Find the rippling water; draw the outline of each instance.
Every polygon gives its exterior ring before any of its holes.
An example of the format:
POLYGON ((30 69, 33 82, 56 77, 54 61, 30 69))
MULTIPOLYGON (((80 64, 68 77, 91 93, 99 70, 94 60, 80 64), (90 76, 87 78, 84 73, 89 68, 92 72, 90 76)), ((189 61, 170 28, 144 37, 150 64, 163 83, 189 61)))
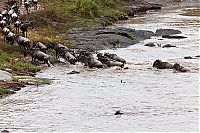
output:
POLYGON ((127 48, 102 51, 107 52, 116 53, 124 58, 128 61, 129 70, 121 70, 115 67, 108 69, 97 69, 91 70, 79 65, 67 67, 63 66, 59 66, 45 70, 37 74, 37 77, 47 77, 53 79, 53 85, 34 86, 30 86, 22 89, 15 94, 0 100, 0 129, 5 129, 18 132, 23 131, 39 132, 50 131, 60 132, 69 131, 123 131, 198 131, 198 125, 199 83, 199 59, 186 60, 182 57, 189 55, 194 56, 199 54, 199 28, 200 26, 198 17, 189 17, 178 15, 186 8, 192 7, 182 7, 181 9, 173 8, 172 10, 164 9, 160 12, 154 12, 134 18, 124 24, 116 24, 119 26, 140 29, 145 29, 154 31, 159 28, 173 28, 181 30, 188 39, 176 40, 153 38, 127 48), (157 70, 152 68, 153 61, 158 58, 173 63, 178 62, 192 71, 186 73, 178 73, 171 70, 157 70), (162 44, 175 44, 178 48, 162 48, 158 47, 152 48, 142 46, 148 42, 154 42, 162 44), (115 111, 120 109, 125 113, 121 116, 114 116, 115 111), (68 75, 67 73, 73 70, 82 72, 78 75, 68 75))

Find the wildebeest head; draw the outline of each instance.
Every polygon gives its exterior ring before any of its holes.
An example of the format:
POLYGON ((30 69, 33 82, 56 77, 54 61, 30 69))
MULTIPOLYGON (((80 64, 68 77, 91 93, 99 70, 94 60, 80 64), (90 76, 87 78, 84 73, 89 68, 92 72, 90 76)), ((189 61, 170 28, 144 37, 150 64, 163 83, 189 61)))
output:
POLYGON ((153 67, 158 68, 162 63, 162 61, 158 59, 155 61, 154 60, 153 67))
POLYGON ((173 67, 173 69, 180 70, 181 68, 180 64, 179 63, 175 63, 173 67))

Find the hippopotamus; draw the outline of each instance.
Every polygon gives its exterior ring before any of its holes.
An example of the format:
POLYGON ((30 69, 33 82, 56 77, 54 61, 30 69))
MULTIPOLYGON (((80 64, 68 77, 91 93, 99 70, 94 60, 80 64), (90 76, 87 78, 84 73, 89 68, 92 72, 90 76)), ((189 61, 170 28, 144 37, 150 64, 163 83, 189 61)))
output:
POLYGON ((154 67, 158 69, 173 69, 173 65, 167 62, 162 62, 162 61, 158 59, 159 60, 154 61, 153 66, 154 67))
POLYGON ((186 72, 189 71, 189 70, 180 65, 181 64, 175 63, 173 67, 174 70, 182 72, 186 72))

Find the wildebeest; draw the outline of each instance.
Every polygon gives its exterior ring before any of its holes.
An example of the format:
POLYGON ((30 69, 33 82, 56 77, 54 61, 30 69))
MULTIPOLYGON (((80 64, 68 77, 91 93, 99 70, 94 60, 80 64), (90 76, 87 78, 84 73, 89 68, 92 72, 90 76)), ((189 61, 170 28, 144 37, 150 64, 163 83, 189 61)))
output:
POLYGON ((78 61, 85 64, 85 66, 89 66, 91 68, 95 67, 98 68, 103 68, 104 66, 101 62, 94 58, 93 54, 89 52, 85 51, 80 51, 80 53, 78 57, 78 61))
POLYGON ((58 55, 62 55, 64 52, 69 50, 69 48, 60 43, 54 42, 49 42, 47 46, 47 49, 51 49, 50 48, 55 50, 56 54, 56 58, 58 58, 58 55))
POLYGON ((29 50, 25 50, 24 53, 25 58, 27 55, 31 55, 32 59, 32 62, 35 62, 36 59, 40 61, 44 61, 44 63, 48 65, 49 68, 51 65, 52 64, 53 65, 50 61, 50 55, 46 54, 43 52, 36 49, 27 49, 29 50))
POLYGON ((20 49, 20 47, 23 47, 25 49, 26 48, 30 48, 30 45, 31 41, 27 38, 17 35, 16 36, 15 40, 18 44, 20 49))
POLYGON ((7 42, 11 44, 14 44, 15 40, 15 36, 17 36, 13 33, 11 31, 8 35, 7 34, 5 38, 6 42, 7 42))
POLYGON ((106 54, 102 55, 101 53, 98 53, 97 56, 99 61, 104 64, 108 67, 110 67, 115 66, 124 67, 124 63, 114 60, 105 55, 106 54))
POLYGON ((15 12, 11 15, 11 19, 12 23, 16 22, 19 18, 19 17, 15 12))
POLYGON ((3 29, 6 25, 6 21, 5 20, 1 20, 0 23, 0 27, 3 29))
POLYGON ((33 3, 34 10, 37 10, 38 0, 32 0, 32 5, 33 3))
POLYGON ((77 61, 76 57, 71 53, 69 52, 71 51, 66 51, 61 54, 58 55, 60 56, 67 60, 70 64, 74 64, 74 66, 77 61))
POLYGON ((185 72, 189 71, 189 70, 180 65, 181 64, 175 63, 173 67, 173 69, 181 72, 185 72))
POLYGON ((160 60, 156 60, 155 62, 154 60, 153 67, 154 67, 158 69, 173 69, 173 65, 167 62, 163 62, 160 60))
POLYGON ((21 24, 20 29, 22 31, 22 35, 25 37, 27 37, 28 27, 29 29, 29 27, 33 29, 33 22, 31 22, 27 23, 21 24))
POLYGON ((115 54, 113 54, 105 53, 104 56, 106 56, 116 61, 121 62, 125 64, 126 63, 125 59, 124 59, 120 57, 115 54))
POLYGON ((33 42, 33 46, 31 47, 35 48, 39 48, 42 52, 46 53, 47 51, 47 45, 46 47, 43 43, 39 42, 33 42))
POLYGON ((19 33, 19 29, 21 25, 21 23, 18 19, 14 24, 14 26, 16 29, 16 33, 19 33))
POLYGON ((24 6, 27 12, 27 14, 29 14, 31 5, 30 4, 29 0, 25 0, 27 1, 24 1, 24 6))
POLYGON ((5 27, 4 27, 2 31, 4 36, 8 35, 11 31, 10 30, 9 28, 5 27))

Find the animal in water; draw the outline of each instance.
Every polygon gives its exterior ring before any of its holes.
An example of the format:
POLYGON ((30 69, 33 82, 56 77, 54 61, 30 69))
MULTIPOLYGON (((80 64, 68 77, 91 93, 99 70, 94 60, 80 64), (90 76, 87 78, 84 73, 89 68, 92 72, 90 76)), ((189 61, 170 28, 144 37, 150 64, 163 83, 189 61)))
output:
POLYGON ((33 22, 29 22, 27 23, 21 24, 20 29, 22 31, 22 35, 25 37, 27 37, 27 33, 29 28, 33 29, 33 22))
POLYGON ((177 63, 175 63, 173 67, 174 70, 181 72, 188 72, 190 70, 185 68, 184 67, 177 63))
POLYGON ((57 42, 49 42, 47 45, 47 49, 51 49, 50 48, 55 50, 56 54, 56 58, 58 58, 58 56, 64 54, 65 51, 69 51, 69 48, 62 44, 57 42))
POLYGON ((81 51, 78 57, 78 61, 85 64, 85 66, 89 66, 91 68, 95 68, 93 67, 99 68, 103 68, 104 66, 100 61, 95 58, 91 52, 83 51, 81 51))
POLYGON ((50 60, 50 55, 46 54, 43 52, 36 49, 28 49, 27 51, 27 48, 24 52, 24 56, 26 57, 27 55, 31 55, 32 59, 32 62, 35 62, 36 60, 36 59, 40 61, 44 61, 44 63, 48 65, 49 68, 52 64, 53 66, 53 64, 50 60))
POLYGON ((124 114, 120 111, 122 110, 117 110, 119 111, 116 111, 114 115, 121 115, 124 114))
POLYGON ((108 57, 109 56, 102 55, 102 53, 98 53, 97 56, 99 61, 104 64, 108 67, 116 66, 123 67, 124 67, 124 63, 114 60, 108 57))
POLYGON ((173 69, 173 65, 167 62, 162 62, 162 61, 158 59, 159 60, 154 61, 153 66, 154 67, 158 69, 173 69))
POLYGON ((62 57, 65 59, 71 64, 75 65, 75 64, 77 61, 76 57, 72 54, 71 55, 70 51, 66 51, 61 54, 58 55, 62 57))
POLYGON ((125 59, 124 59, 120 57, 115 54, 113 54, 106 53, 103 55, 109 57, 109 58, 114 60, 125 64, 126 63, 125 59))

